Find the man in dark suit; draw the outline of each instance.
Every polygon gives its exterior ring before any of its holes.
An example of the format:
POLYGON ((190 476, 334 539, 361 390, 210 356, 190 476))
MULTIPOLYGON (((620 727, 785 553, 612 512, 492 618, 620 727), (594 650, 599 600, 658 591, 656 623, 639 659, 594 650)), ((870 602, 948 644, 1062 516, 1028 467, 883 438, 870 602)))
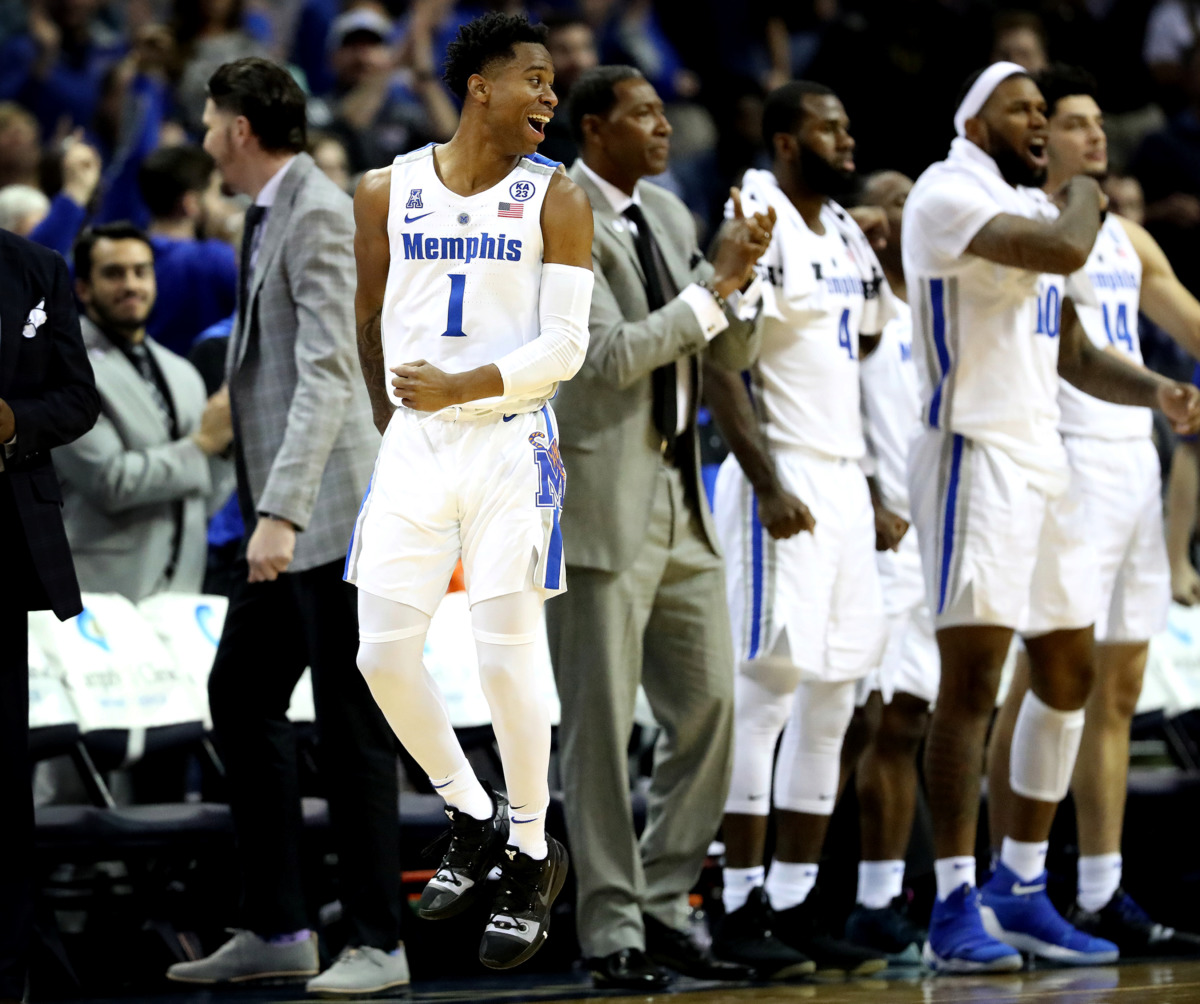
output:
POLYGON ((761 329, 754 309, 744 319, 726 301, 751 280, 753 264, 769 244, 773 218, 738 219, 721 235, 712 265, 697 250, 694 222, 684 204, 663 189, 640 180, 665 170, 671 132, 655 89, 632 67, 599 67, 583 74, 572 89, 571 119, 582 153, 568 174, 589 196, 594 215, 593 290, 587 359, 576 377, 562 386, 556 402, 570 501, 562 516, 570 590, 546 608, 549 642, 562 708, 560 734, 565 809, 578 886, 577 918, 580 941, 598 986, 655 989, 669 979, 654 962, 703 978, 745 978, 750 970, 715 961, 686 937, 688 897, 717 828, 729 781, 733 685, 733 653, 722 565, 701 481, 696 428, 701 353, 734 372, 748 368, 757 355, 761 329), (634 835, 626 755, 639 681, 661 727, 641 844, 634 835))
POLYGON ((66 265, 59 255, 0 229, 0 539, 0 559, 6 595, 0 607, 0 804, 3 808, 5 836, 10 849, 0 861, 0 1001, 20 1000, 25 988, 25 960, 32 923, 33 806, 28 757, 27 611, 51 608, 61 620, 78 614, 83 608, 61 515, 61 493, 49 451, 87 433, 99 414, 100 402, 82 340, 66 265))
POLYGON ((245 927, 208 958, 175 964, 167 974, 173 980, 209 984, 308 976, 311 993, 363 996, 408 983, 409 971, 400 936, 398 780, 394 737, 358 668, 357 590, 342 578, 346 549, 380 441, 358 365, 354 313, 354 225, 351 199, 320 171, 305 150, 305 97, 284 67, 253 57, 221 66, 209 81, 205 144, 230 188, 253 199, 244 231, 238 316, 231 336, 226 370, 234 424, 238 496, 249 539, 208 685, 215 734, 225 761, 243 872, 245 927), (294 734, 286 715, 291 694, 305 667, 310 666, 323 767, 350 942, 329 970, 318 976, 317 938, 309 929, 300 865, 301 815, 294 734))

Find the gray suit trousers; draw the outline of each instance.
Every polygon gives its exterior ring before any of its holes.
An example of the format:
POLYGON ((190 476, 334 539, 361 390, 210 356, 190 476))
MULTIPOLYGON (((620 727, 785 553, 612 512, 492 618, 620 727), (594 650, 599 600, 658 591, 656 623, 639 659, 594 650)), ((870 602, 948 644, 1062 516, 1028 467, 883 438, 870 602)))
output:
POLYGON ((602 956, 626 948, 644 948, 643 912, 679 930, 687 925, 688 893, 697 880, 709 845, 719 826, 729 782, 732 734, 733 656, 722 565, 705 541, 699 520, 686 502, 679 470, 664 465, 659 471, 647 535, 633 566, 617 573, 569 566, 569 591, 546 604, 548 634, 562 710, 559 736, 566 817, 578 890, 577 913, 578 934, 585 956, 602 956), (633 826, 627 754, 639 681, 643 685, 661 732, 655 750, 646 826, 639 845, 633 826))

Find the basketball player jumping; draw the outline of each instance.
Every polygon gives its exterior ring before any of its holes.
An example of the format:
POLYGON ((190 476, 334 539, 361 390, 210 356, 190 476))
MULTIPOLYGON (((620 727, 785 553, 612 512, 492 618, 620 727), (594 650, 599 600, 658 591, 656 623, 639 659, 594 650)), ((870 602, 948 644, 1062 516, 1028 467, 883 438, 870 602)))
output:
POLYGON ((419 903, 422 917, 451 917, 478 899, 488 872, 499 863, 501 878, 479 949, 481 961, 492 968, 511 968, 533 955, 546 939, 551 906, 568 872, 566 851, 543 830, 549 800, 550 711, 532 680, 543 600, 565 589, 559 514, 566 482, 549 402, 559 382, 574 376, 585 358, 591 289, 592 213, 586 196, 551 162, 534 153, 557 104, 545 30, 522 17, 491 13, 463 26, 447 50, 445 80, 463 103, 459 128, 447 144, 419 149, 365 176, 356 193, 357 326, 361 362, 383 442, 348 553, 346 578, 359 586, 360 666, 394 730, 447 803, 453 839, 419 903), (508 799, 481 786, 455 736, 442 696, 421 661, 428 625, 461 556, 482 678, 503 763, 508 799))

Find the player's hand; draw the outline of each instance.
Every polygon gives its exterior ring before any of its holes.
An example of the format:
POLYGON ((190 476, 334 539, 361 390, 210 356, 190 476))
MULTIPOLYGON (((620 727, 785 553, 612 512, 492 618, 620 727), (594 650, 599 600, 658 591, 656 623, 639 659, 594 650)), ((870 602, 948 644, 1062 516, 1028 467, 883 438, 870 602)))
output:
POLYGON ((909 527, 910 523, 882 505, 875 505, 874 510, 876 537, 875 550, 880 551, 898 551, 901 542, 909 527))
POLYGON ((1159 409, 1169 420, 1174 431, 1181 435, 1193 435, 1200 431, 1200 389, 1193 385, 1179 382, 1173 382, 1159 386, 1157 394, 1159 409))
POLYGON ((767 213, 755 213, 747 218, 742 207, 740 191, 736 187, 729 190, 735 216, 723 225, 717 239, 718 243, 714 264, 713 284, 724 297, 742 288, 752 280, 754 265, 769 247, 777 217, 773 207, 769 207, 767 213))
POLYGON ((61 159, 62 193, 81 207, 87 207, 100 181, 101 175, 101 159, 95 149, 83 141, 83 130, 77 129, 63 141, 63 154, 61 159))
POLYGON ((393 367, 392 385, 404 406, 417 411, 434 412, 463 402, 458 375, 446 373, 423 359, 393 367))
POLYGON ((875 206, 858 206, 846 211, 867 237, 873 249, 877 251, 884 249, 887 245, 891 232, 886 213, 882 208, 875 206))
POLYGON ((1200 605, 1200 575, 1192 565, 1190 561, 1184 561, 1180 567, 1174 567, 1171 574, 1172 596, 1175 602, 1188 606, 1200 605))
POLYGON ((247 561, 249 565, 249 583, 273 581, 290 566, 294 556, 296 530, 290 522, 261 515, 247 545, 247 561))
POLYGON ((785 539, 802 532, 812 532, 815 528, 815 519, 806 505, 797 497, 781 487, 773 491, 757 494, 758 518, 773 539, 785 539))

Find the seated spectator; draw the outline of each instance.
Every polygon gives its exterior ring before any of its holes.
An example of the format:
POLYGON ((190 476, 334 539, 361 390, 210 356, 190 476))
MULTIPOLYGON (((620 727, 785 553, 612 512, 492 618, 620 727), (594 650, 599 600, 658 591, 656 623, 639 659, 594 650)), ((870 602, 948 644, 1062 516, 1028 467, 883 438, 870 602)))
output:
POLYGON ((245 5, 243 0, 174 0, 172 26, 179 52, 180 68, 175 91, 176 101, 186 127, 196 135, 204 131, 201 119, 204 106, 208 79, 220 65, 248 56, 267 56, 266 48, 245 28, 245 5))
POLYGON ((995 17, 991 62, 1010 61, 1024 67, 1029 73, 1038 73, 1048 68, 1047 41, 1044 26, 1040 18, 1033 12, 1010 10, 1001 12, 995 17))
POLYGON ((458 115, 454 103, 436 74, 432 44, 433 26, 427 3, 416 3, 410 20, 406 36, 399 50, 388 44, 395 27, 380 7, 374 5, 355 7, 335 19, 330 32, 330 58, 336 84, 329 100, 329 121, 325 129, 343 139, 353 173, 388 164, 397 155, 429 143, 449 140, 457 126, 458 115))
POLYGON ((30 233, 46 216, 50 207, 50 201, 40 189, 21 184, 13 184, 0 188, 0 228, 22 237, 28 237, 30 233))
POLYGON ((547 14, 543 21, 549 30, 547 45, 555 67, 554 90, 559 99, 559 111, 545 127, 545 138, 538 148, 540 154, 569 166, 576 160, 578 150, 566 111, 573 83, 586 71, 600 63, 594 29, 582 16, 566 13, 547 14))
POLYGON ((210 190, 216 169, 211 157, 201 147, 189 145, 156 150, 143 162, 139 175, 139 189, 152 217, 148 230, 154 254, 156 279, 164 294, 157 302, 146 325, 147 333, 159 343, 186 358, 196 335, 235 311, 237 290, 237 266, 234 248, 222 240, 200 238, 206 227, 206 193, 210 190))
POLYGON ((1179 278, 1194 295, 1200 295, 1200 256, 1195 253, 1196 238, 1200 231, 1200 45, 1192 49, 1187 61, 1184 83, 1189 105, 1170 119, 1166 127, 1146 137, 1132 159, 1129 170, 1141 183, 1145 197, 1145 226, 1158 242, 1175 268, 1179 278))
POLYGON ((76 130, 75 134, 65 139, 59 167, 62 188, 47 205, 47 211, 29 233, 31 239, 68 257, 75 240, 85 223, 101 178, 101 161, 96 149, 82 141, 82 130, 76 130))
POLYGON ((0 189, 13 184, 36 188, 40 185, 39 168, 41 160, 41 149, 37 120, 27 111, 13 101, 0 101, 0 189))
POLYGON ((27 30, 11 37, 0 46, 0 100, 17 100, 35 114, 44 138, 51 137, 66 122, 69 127, 89 126, 94 116, 102 78, 124 54, 127 45, 96 18, 101 0, 30 0, 27 30))
POLYGON ((349 159, 345 145, 339 137, 321 133, 310 133, 308 151, 321 171, 344 191, 352 192, 349 159))
POLYGON ((228 447, 233 437, 228 394, 223 390, 206 399, 203 380, 191 364, 145 338, 145 324, 156 297, 154 257, 148 236, 129 224, 115 223, 84 231, 75 248, 76 293, 87 314, 81 323, 103 408, 94 428, 74 443, 53 451, 63 490, 63 513, 81 587, 85 591, 119 592, 135 602, 160 591, 199 592, 205 572, 207 503, 214 484, 213 459, 228 447))

